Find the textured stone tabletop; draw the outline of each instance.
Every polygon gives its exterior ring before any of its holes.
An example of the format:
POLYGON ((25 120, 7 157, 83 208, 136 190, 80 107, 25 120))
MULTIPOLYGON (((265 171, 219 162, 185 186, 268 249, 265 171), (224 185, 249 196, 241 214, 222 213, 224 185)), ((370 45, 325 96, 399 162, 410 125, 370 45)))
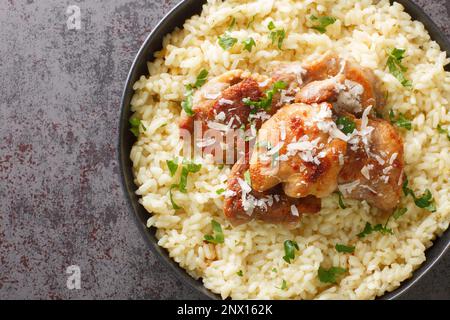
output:
MULTIPOLYGON (((0 281, 0 299, 118 298, 147 299, 199 299, 200 295, 180 282, 147 248, 127 207, 120 183, 116 152, 120 98, 127 73, 134 57, 147 34, 158 21, 179 0, 2 0, 0 7, 0 281), (71 265, 79 265, 81 273, 81 290, 69 290, 66 286, 67 277, 66 268, 71 265), (71 4, 81 8, 82 25, 80 30, 68 30, 66 10, 71 4)), ((445 258, 408 293, 407 298, 422 299, 438 298, 450 300, 450 252, 445 258)), ((445 0, 416 0, 450 37, 449 17, 445 0)))

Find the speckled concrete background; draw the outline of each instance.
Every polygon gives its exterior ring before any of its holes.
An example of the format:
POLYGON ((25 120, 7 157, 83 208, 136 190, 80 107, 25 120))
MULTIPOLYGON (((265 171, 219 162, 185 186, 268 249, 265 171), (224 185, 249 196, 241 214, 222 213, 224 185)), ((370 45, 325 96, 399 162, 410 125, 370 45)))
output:
MULTIPOLYGON (((0 11, 0 291, 0 299, 118 298, 147 299, 197 299, 201 296, 184 285, 148 250, 127 208, 121 188, 116 157, 116 142, 121 91, 132 60, 147 34, 158 21, 178 0, 155 1, 147 0, 1 0, 0 11), (66 8, 70 5, 77 5, 81 8, 82 28, 78 31, 69 31, 66 27, 66 8), (66 289, 66 267, 77 264, 81 269, 81 290, 66 289)), ((406 297, 418 299, 441 298, 450 299, 450 252, 406 297)), ((414 0, 426 10, 450 38, 449 16, 446 10, 450 5, 450 0, 414 0)))

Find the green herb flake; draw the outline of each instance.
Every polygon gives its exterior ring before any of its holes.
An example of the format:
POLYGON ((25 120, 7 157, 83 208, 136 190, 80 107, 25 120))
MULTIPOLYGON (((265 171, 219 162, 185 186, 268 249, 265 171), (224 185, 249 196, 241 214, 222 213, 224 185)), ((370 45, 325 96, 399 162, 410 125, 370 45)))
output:
POLYGON ((391 234, 392 236, 393 232, 392 229, 386 227, 386 225, 378 224, 374 226, 367 222, 363 231, 357 235, 360 238, 364 238, 374 232, 379 232, 382 234, 391 234))
POLYGON ((393 111, 393 110, 390 110, 389 115, 390 122, 401 128, 404 128, 410 131, 412 129, 412 125, 411 121, 406 118, 403 113, 399 113, 399 117, 398 115, 397 119, 393 111))
POLYGON ((224 193, 226 190, 223 188, 216 190, 216 194, 220 195, 224 193))
POLYGON ((324 16, 318 17, 314 15, 313 15, 309 18, 313 21, 318 23, 318 24, 312 27, 314 29, 318 31, 323 34, 326 33, 326 28, 331 25, 335 23, 337 20, 336 18, 328 16, 324 16))
POLYGON ((236 274, 241 277, 243 277, 243 271, 241 270, 239 270, 236 274))
POLYGON ((274 95, 280 91, 280 90, 284 89, 288 86, 285 82, 281 81, 276 81, 273 85, 271 89, 267 90, 263 98, 262 98, 258 101, 253 101, 248 98, 244 98, 243 101, 246 105, 253 107, 252 112, 253 113, 255 113, 260 109, 267 111, 271 108, 274 95))
POLYGON ((170 172, 170 175, 172 178, 175 174, 178 168, 178 163, 179 159, 177 158, 176 158, 172 160, 167 160, 166 162, 170 172))
POLYGON ((196 164, 192 162, 185 160, 184 159, 181 175, 180 177, 179 190, 184 193, 187 193, 186 187, 187 185, 187 180, 189 173, 196 173, 201 170, 201 166, 200 164, 196 164))
POLYGON ((170 199, 173 209, 178 210, 182 208, 178 205, 177 205, 173 199, 173 197, 172 193, 173 189, 175 189, 179 187, 179 186, 175 184, 171 186, 169 191, 169 195, 170 199))
POLYGON ((288 287, 287 288, 287 283, 283 278, 282 283, 282 284, 280 288, 281 290, 286 291, 288 287))
POLYGON ((353 133, 356 128, 356 125, 354 121, 348 117, 342 116, 337 119, 336 123, 338 127, 342 132, 346 134, 350 134, 353 133))
POLYGON ((405 214, 408 210, 407 208, 396 208, 392 215, 395 220, 397 220, 405 214))
POLYGON ((251 37, 243 41, 244 46, 244 50, 245 50, 249 52, 251 52, 253 47, 257 45, 256 44, 255 40, 251 37))
POLYGON ((291 260, 295 259, 295 250, 299 251, 299 247, 296 241, 287 240, 284 242, 284 246, 285 256, 283 256, 283 258, 286 262, 290 264, 291 262, 291 260))
POLYGON ((198 89, 200 88, 206 83, 207 79, 209 73, 208 70, 204 69, 202 69, 198 76, 197 75, 196 81, 193 86, 193 87, 198 89))
POLYGON ((414 197, 414 201, 417 207, 424 209, 431 212, 435 212, 436 211, 436 207, 431 191, 428 189, 427 188, 425 192, 420 198, 414 197))
POLYGON ((450 141, 450 134, 449 130, 444 129, 441 125, 442 124, 438 124, 437 129, 437 130, 440 134, 444 134, 447 135, 448 140, 450 141))
POLYGON ((407 177, 406 176, 404 182, 402 186, 403 192, 405 196, 411 195, 412 196, 417 207, 427 210, 431 212, 435 212, 436 210, 436 206, 431 191, 427 188, 424 193, 421 197, 417 198, 413 190, 408 187, 409 182, 407 177))
POLYGON ((271 271, 275 273, 279 272, 278 271, 277 268, 272 268, 272 270, 271 271))
POLYGON ((339 191, 337 191, 338 196, 338 200, 339 206, 341 209, 345 209, 348 207, 345 204, 343 197, 343 194, 339 191))
POLYGON ((193 105, 193 95, 194 91, 192 86, 191 85, 187 85, 186 87, 186 91, 184 95, 185 96, 185 100, 181 103, 182 108, 187 115, 192 117, 194 114, 193 109, 192 111, 193 105))
POLYGON ((335 248, 337 252, 344 253, 354 253, 355 249, 355 247, 353 246, 348 246, 341 244, 336 244, 335 248))
POLYGON ((217 221, 213 220, 212 219, 211 226, 212 224, 213 234, 215 235, 206 235, 204 236, 204 240, 210 243, 217 244, 225 243, 224 242, 224 236, 223 231, 221 226, 217 221))
POLYGON ((238 39, 236 38, 231 37, 227 31, 224 35, 220 36, 218 42, 222 49, 224 50, 228 50, 230 49, 237 43, 238 39))
POLYGON ((269 37, 273 43, 271 44, 275 44, 276 41, 278 46, 278 47, 281 51, 283 42, 286 36, 286 33, 284 29, 276 29, 276 27, 272 20, 271 22, 269 22, 268 26, 269 32, 270 30, 269 37))
POLYGON ((402 65, 402 62, 405 57, 405 53, 406 51, 407 50, 394 48, 391 52, 388 52, 387 68, 388 67, 389 68, 389 72, 398 79, 403 86, 408 88, 412 86, 412 82, 406 79, 404 74, 407 70, 407 68, 406 67, 402 65))
POLYGON ((131 126, 130 130, 136 138, 137 137, 139 136, 139 129, 141 125, 141 120, 136 118, 130 118, 129 121, 130 126, 131 126))
POLYGON ((252 185, 250 172, 248 169, 244 174, 244 179, 247 184, 251 187, 252 185))
POLYGON ((318 271, 318 277, 321 282, 335 284, 337 276, 343 274, 348 271, 347 270, 343 268, 339 267, 332 267, 329 269, 327 269, 320 267, 318 271))

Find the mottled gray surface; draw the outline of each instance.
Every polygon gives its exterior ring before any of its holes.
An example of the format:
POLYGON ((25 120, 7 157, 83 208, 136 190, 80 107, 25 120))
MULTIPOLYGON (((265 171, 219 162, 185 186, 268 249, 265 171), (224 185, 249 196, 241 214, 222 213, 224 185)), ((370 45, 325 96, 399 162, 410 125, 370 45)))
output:
MULTIPOLYGON (((121 0, 38 0, 3 0, 0 10, 0 299, 27 298, 57 299, 70 298, 196 299, 201 297, 180 282, 147 248, 126 205, 120 185, 116 155, 116 147, 120 97, 124 82, 132 60, 145 37, 161 17, 179 1, 121 0), (67 31, 65 9, 74 3, 82 9, 82 29, 78 31, 67 31), (82 274, 82 289, 71 291, 66 288, 66 268, 70 265, 80 265, 82 274)), ((450 253, 409 293, 408 297, 417 299, 450 298, 450 253)), ((417 0, 450 37, 450 29, 444 0, 417 0)))

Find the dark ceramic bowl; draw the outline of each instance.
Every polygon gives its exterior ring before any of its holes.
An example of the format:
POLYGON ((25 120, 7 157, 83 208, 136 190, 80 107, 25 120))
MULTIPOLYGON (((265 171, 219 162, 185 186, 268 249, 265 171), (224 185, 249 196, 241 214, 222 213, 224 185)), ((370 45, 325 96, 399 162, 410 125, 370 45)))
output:
MULTIPOLYGON (((130 133, 128 121, 131 115, 130 102, 133 95, 133 85, 141 75, 148 75, 146 62, 154 60, 153 54, 161 49, 163 37, 167 34, 172 32, 176 27, 181 27, 188 18, 201 12, 205 0, 183 0, 167 14, 149 35, 140 49, 133 63, 126 82, 121 103, 121 109, 118 153, 123 186, 130 209, 135 217, 139 228, 151 249, 184 283, 188 284, 204 295, 205 298, 220 299, 220 297, 206 289, 201 282, 192 278, 170 258, 166 250, 158 246, 154 228, 147 229, 146 224, 149 214, 138 202, 138 198, 135 194, 136 187, 133 182, 132 165, 129 156, 135 137, 130 133)), ((400 287, 393 291, 384 295, 381 299, 393 299, 398 298, 409 290, 413 290, 413 285, 418 282, 421 277, 430 270, 437 261, 445 254, 450 245, 450 232, 446 231, 442 236, 434 241, 434 245, 426 251, 426 261, 416 270, 411 278, 403 282, 400 287)), ((398 0, 406 9, 413 19, 420 21, 424 24, 431 36, 450 57, 450 43, 446 37, 420 7, 414 4, 409 0, 398 0)))

